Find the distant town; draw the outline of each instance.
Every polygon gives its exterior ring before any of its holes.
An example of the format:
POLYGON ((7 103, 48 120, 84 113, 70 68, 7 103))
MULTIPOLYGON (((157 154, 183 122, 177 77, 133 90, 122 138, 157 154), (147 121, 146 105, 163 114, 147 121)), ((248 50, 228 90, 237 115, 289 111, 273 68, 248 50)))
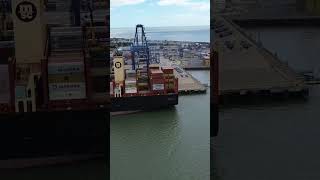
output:
MULTIPOLYGON (((210 43, 204 42, 196 42, 176 41, 172 41, 148 40, 148 44, 150 49, 151 57, 155 61, 159 63, 160 59, 167 59, 175 64, 176 64, 185 69, 210 69, 210 43)), ((115 49, 128 47, 132 44, 133 40, 129 39, 119 38, 111 38, 110 49, 111 54, 115 49)))

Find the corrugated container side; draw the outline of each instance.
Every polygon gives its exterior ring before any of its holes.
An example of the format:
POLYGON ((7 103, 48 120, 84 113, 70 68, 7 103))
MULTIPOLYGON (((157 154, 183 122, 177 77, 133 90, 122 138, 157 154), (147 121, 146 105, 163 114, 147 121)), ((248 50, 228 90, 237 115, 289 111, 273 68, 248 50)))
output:
POLYGON ((137 86, 148 86, 150 84, 146 83, 138 83, 137 86))
POLYGON ((54 74, 61 74, 78 73, 83 73, 84 71, 84 64, 80 62, 75 62, 71 63, 56 63, 48 64, 48 73, 49 75, 54 74))
POLYGON ((50 100, 62 100, 79 99, 85 99, 86 97, 86 96, 85 92, 75 91, 70 91, 66 92, 59 92, 49 93, 49 96, 50 100))
POLYGON ((86 88, 86 84, 82 82, 78 83, 49 83, 49 90, 53 92, 54 91, 59 91, 63 92, 68 91, 81 90, 86 88))
POLYGON ((49 75, 48 78, 48 82, 51 83, 70 83, 85 82, 85 78, 83 74, 60 74, 58 75, 49 75))
POLYGON ((169 67, 163 67, 161 68, 164 73, 167 74, 173 74, 173 68, 169 67))
POLYGON ((152 79, 151 82, 153 84, 158 84, 159 83, 164 84, 165 81, 162 79, 152 79))
POLYGON ((165 86, 164 88, 164 84, 152 84, 152 89, 155 90, 162 90, 160 91, 164 90, 165 86))
POLYGON ((10 99, 10 87, 9 72, 8 65, 0 65, 0 103, 9 103, 10 99))
POLYGON ((137 88, 125 88, 125 93, 137 93, 137 88))
POLYGON ((82 99, 86 98, 86 84, 84 83, 50 83, 49 86, 49 94, 50 100, 55 100, 74 99, 82 99))

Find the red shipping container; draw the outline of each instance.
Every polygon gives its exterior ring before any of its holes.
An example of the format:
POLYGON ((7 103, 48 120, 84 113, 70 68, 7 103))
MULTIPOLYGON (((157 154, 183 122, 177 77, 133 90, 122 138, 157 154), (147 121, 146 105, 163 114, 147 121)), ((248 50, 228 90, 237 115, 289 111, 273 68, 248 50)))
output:
POLYGON ((163 71, 159 69, 150 69, 150 73, 153 74, 163 74, 163 71))
POLYGON ((164 79, 164 77, 162 76, 150 76, 150 79, 164 79))
POLYGON ((173 74, 173 68, 171 67, 162 67, 162 69, 163 73, 168 74, 173 74))
POLYGON ((162 79, 152 79, 151 82, 151 84, 164 84, 164 80, 162 79))

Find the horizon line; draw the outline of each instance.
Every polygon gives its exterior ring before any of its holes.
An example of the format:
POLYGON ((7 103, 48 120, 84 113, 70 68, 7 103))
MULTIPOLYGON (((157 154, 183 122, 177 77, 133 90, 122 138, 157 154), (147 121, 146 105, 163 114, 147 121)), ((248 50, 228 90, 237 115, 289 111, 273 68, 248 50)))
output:
MULTIPOLYGON (((162 27, 162 28, 165 27, 193 27, 206 26, 210 27, 210 25, 190 25, 178 26, 145 26, 144 24, 144 27, 161 28, 162 27)), ((110 29, 117 28, 131 28, 136 26, 128 27, 111 27, 110 25, 110 29)))

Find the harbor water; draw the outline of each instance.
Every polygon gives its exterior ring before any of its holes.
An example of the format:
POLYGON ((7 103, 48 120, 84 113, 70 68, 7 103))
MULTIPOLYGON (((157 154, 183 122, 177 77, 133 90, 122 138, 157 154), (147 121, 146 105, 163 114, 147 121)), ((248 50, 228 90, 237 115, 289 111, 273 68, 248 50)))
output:
MULTIPOLYGON (((306 179, 311 180, 320 179, 319 167, 320 163, 319 153, 320 147, 318 140, 320 133, 319 109, 320 103, 320 86, 310 86, 310 96, 308 100, 294 100, 258 102, 252 104, 232 105, 220 109, 220 133, 218 137, 214 138, 214 165, 217 180, 251 180, 264 179, 281 180, 285 179, 296 180, 306 179)), ((291 67, 297 71, 313 71, 319 69, 320 65, 319 58, 320 34, 319 27, 262 27, 258 28, 252 28, 248 30, 254 35, 260 34, 260 39, 264 47, 277 54, 280 59, 288 63, 291 67)))
MULTIPOLYGON (((138 180, 144 179, 161 180, 209 180, 210 170, 210 126, 209 117, 210 119, 209 93, 196 95, 184 96, 179 96, 179 103, 175 108, 162 110, 153 112, 146 112, 128 115, 111 117, 111 137, 110 135, 111 143, 110 153, 111 159, 111 180, 121 180, 125 179, 138 180)), ((190 71, 190 73, 203 82, 209 84, 210 71, 190 71)))
MULTIPOLYGON (((145 27, 146 36, 148 40, 160 40, 181 41, 202 42, 210 42, 210 27, 208 26, 201 26, 179 27, 149 27, 145 27)), ((133 31, 134 27, 130 27, 128 28, 111 28, 110 35, 111 38, 125 38, 130 39, 134 37, 135 33, 135 31, 133 31)))
MULTIPOLYGON (((140 180, 144 179, 153 180, 210 180, 210 108, 210 93, 203 94, 184 96, 179 96, 179 104, 173 108, 150 112, 144 112, 135 114, 116 116, 112 117, 110 125, 111 133, 110 132, 111 146, 110 150, 111 164, 111 180, 122 180, 126 179, 135 180, 140 180)), ((153 40, 173 40, 180 41, 209 42, 209 27, 188 27, 152 28, 146 27, 147 38, 153 40)), ((130 38, 134 37, 134 33, 131 28, 123 28, 119 29, 111 29, 111 37, 126 38, 130 38)), ((209 84, 210 80, 210 71, 189 71, 193 76, 205 84, 209 84)))

